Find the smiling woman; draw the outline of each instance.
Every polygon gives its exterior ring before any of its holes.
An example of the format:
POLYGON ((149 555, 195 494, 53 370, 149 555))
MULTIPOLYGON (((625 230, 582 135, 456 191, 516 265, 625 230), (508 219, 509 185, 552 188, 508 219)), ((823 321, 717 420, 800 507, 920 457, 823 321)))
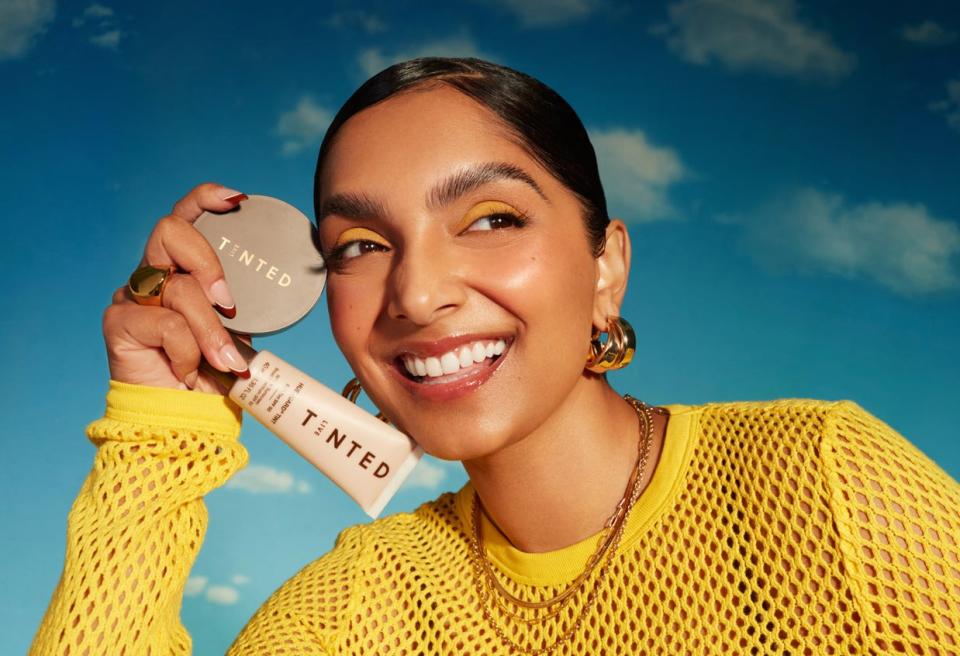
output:
MULTIPOLYGON (((315 178, 315 208, 328 269, 328 305, 334 337, 360 382, 384 415, 435 457, 463 462, 470 482, 414 510, 342 530, 334 549, 299 572, 266 601, 231 647, 230 654, 820 654, 875 653, 960 654, 960 486, 897 433, 852 402, 803 399, 652 407, 612 389, 603 373, 629 363, 635 347, 632 329, 620 315, 630 267, 630 238, 622 221, 609 219, 593 150, 579 118, 559 95, 530 76, 478 59, 423 58, 390 66, 360 87, 334 119, 320 149, 315 178)), ((206 524, 203 496, 245 464, 237 409, 196 366, 202 353, 218 369, 244 371, 213 311, 233 306, 214 255, 190 224, 204 209, 227 210, 246 198, 216 185, 202 185, 177 204, 148 240, 144 264, 179 267, 159 307, 137 306, 119 289, 103 321, 112 377, 106 416, 87 429, 98 448, 96 464, 71 511, 65 572, 33 645, 32 654, 189 653, 190 640, 178 618, 183 589, 206 524)))

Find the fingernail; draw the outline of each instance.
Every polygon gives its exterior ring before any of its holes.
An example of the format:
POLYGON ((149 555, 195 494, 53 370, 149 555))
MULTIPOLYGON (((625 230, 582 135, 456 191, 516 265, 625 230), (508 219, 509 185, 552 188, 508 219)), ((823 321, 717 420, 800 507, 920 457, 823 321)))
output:
POLYGON ((199 371, 195 370, 185 376, 183 381, 189 389, 193 390, 195 388, 198 376, 198 372, 199 371))
POLYGON ((222 188, 219 193, 220 198, 226 202, 235 203, 248 199, 247 195, 232 189, 226 188, 222 188))
POLYGON ((210 286, 210 293, 219 312, 228 318, 234 318, 236 314, 235 302, 224 279, 220 278, 210 286))
POLYGON ((235 346, 231 343, 227 343, 222 346, 218 353, 222 362, 231 370, 239 374, 247 371, 248 367, 246 363, 235 346))

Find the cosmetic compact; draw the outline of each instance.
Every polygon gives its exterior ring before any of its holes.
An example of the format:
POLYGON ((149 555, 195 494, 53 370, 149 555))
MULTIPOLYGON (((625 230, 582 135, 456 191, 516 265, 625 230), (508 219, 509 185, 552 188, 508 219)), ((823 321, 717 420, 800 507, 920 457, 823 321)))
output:
POLYGON ((254 335, 265 335, 286 329, 307 315, 320 298, 325 282, 326 272, 314 224, 301 212, 286 202, 269 196, 251 195, 233 210, 223 213, 205 212, 193 224, 206 238, 218 256, 224 270, 226 282, 236 303, 236 316, 222 319, 224 326, 233 332, 254 335))

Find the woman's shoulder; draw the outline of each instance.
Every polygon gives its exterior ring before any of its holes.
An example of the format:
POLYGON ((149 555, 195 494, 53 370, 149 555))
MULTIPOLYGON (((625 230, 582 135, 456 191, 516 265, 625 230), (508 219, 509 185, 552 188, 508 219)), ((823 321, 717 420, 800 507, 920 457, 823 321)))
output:
POLYGON ((874 421, 881 421, 856 402, 848 399, 834 400, 800 397, 783 397, 763 400, 746 400, 712 401, 694 405, 680 404, 672 404, 663 406, 669 410, 671 416, 692 414, 699 415, 710 421, 733 421, 739 428, 762 427, 769 431, 772 426, 792 427, 798 424, 805 424, 811 427, 824 427, 827 421, 838 416, 846 415, 874 421))

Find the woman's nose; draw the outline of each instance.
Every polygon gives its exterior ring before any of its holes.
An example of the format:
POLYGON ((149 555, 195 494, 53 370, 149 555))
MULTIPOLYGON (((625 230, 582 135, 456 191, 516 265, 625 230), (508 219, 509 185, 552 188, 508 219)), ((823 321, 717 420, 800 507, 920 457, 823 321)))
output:
POLYGON ((444 248, 421 246, 404 249, 395 260, 388 283, 388 313, 391 318, 409 321, 417 325, 425 326, 455 311, 465 302, 466 294, 461 274, 444 248))

